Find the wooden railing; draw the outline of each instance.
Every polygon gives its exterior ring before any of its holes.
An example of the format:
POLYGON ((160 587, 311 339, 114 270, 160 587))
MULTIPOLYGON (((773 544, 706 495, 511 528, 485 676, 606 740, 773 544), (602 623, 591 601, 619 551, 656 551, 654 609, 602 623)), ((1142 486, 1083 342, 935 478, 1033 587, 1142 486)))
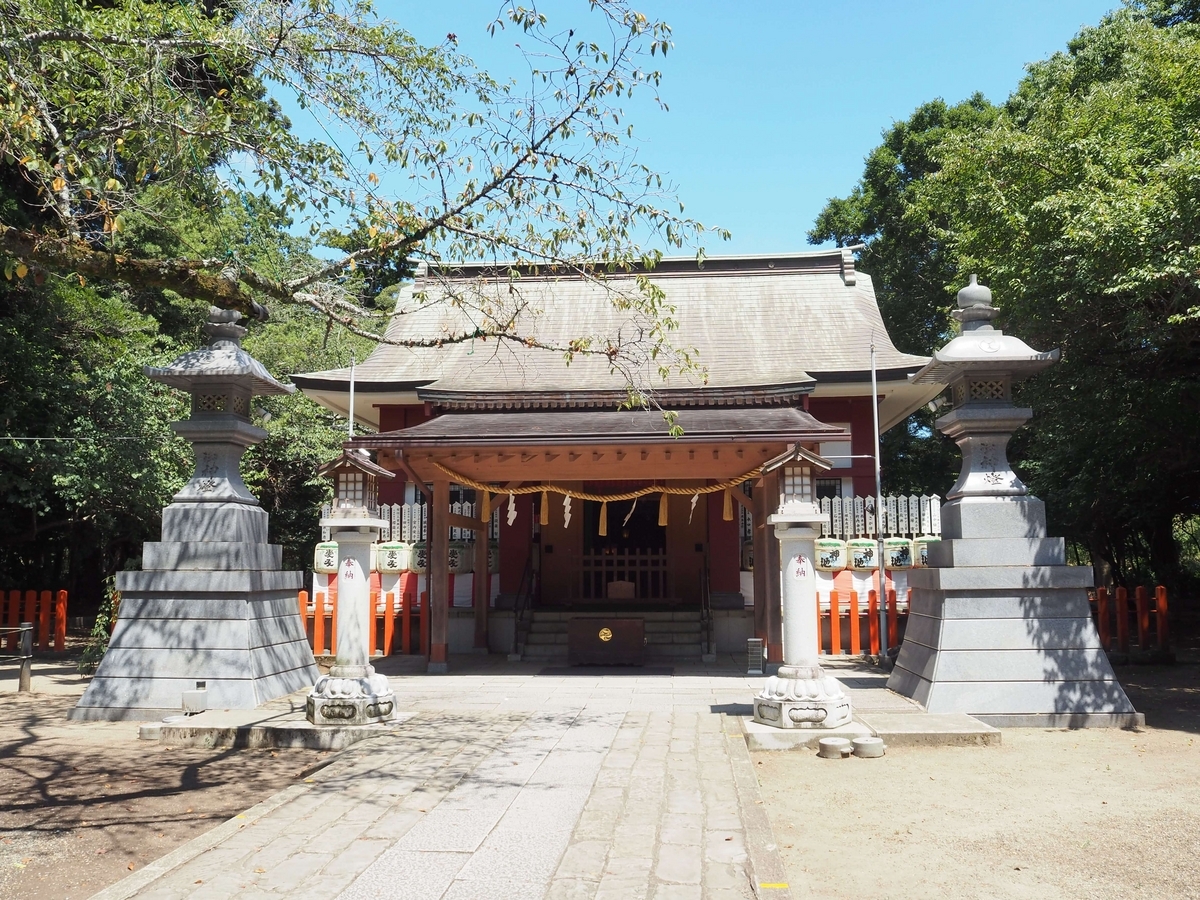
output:
POLYGON ((665 551, 653 550, 631 550, 627 551, 584 553, 582 557, 582 573, 581 598, 586 599, 606 599, 610 582, 631 582, 634 586, 634 599, 664 599, 670 596, 668 580, 668 559, 665 551))
MULTIPOLYGON (((11 590, 6 593, 0 590, 0 604, 4 607, 2 620, 10 628, 17 628, 20 622, 32 622, 35 626, 34 648, 44 652, 51 649, 62 653, 65 649, 68 592, 64 590, 55 591, 11 590)), ((14 653, 18 648, 18 636, 16 632, 9 632, 8 650, 14 653)))
MULTIPOLYGON (((825 595, 818 595, 818 631, 820 643, 819 652, 823 655, 861 655, 863 651, 863 638, 865 629, 867 652, 874 656, 880 653, 880 630, 878 591, 870 590, 864 600, 857 591, 832 591, 825 595)), ((888 590, 886 602, 887 642, 890 648, 899 644, 907 621, 909 592, 900 604, 895 590, 888 590)))
POLYGON ((1102 647, 1109 652, 1129 653, 1131 646, 1131 633, 1136 634, 1137 650, 1144 653, 1154 649, 1163 653, 1170 652, 1170 632, 1167 589, 1160 585, 1155 588, 1153 599, 1149 596, 1147 588, 1140 586, 1135 588, 1132 606, 1126 587, 1117 587, 1112 597, 1105 587, 1097 588, 1090 600, 1102 647))

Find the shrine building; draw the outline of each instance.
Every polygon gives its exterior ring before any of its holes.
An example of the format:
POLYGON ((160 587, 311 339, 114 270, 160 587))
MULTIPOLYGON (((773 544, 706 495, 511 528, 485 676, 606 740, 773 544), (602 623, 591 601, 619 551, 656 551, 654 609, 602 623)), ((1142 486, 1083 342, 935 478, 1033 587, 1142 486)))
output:
MULTIPOLYGON (((349 446, 374 452, 378 465, 397 476, 378 483, 379 504, 424 506, 437 528, 428 528, 429 660, 444 664, 448 652, 477 648, 503 652, 539 615, 552 624, 576 615, 609 614, 657 619, 700 622, 706 650, 735 650, 743 635, 763 638, 771 661, 782 659, 779 547, 766 520, 789 493, 817 497, 874 496, 872 402, 878 403, 881 431, 896 426, 943 389, 907 380, 929 360, 897 351, 882 323, 870 277, 856 270, 850 250, 836 249, 782 255, 663 259, 652 271, 631 270, 597 280, 545 271, 522 271, 517 279, 489 264, 462 264, 433 273, 423 269, 399 290, 387 336, 429 343, 416 349, 380 343, 354 371, 354 420, 376 433, 353 440, 349 446), (679 326, 666 337, 674 348, 695 348, 697 368, 661 380, 652 359, 643 372, 616 371, 604 355, 576 354, 568 365, 560 348, 585 337, 597 348, 615 334, 627 345, 653 344, 643 318, 613 302, 614 290, 632 290, 640 277, 661 288, 679 326), (454 609, 449 564, 449 528, 480 532, 484 521, 498 537, 498 577, 476 579, 468 609, 454 609), (512 321, 512 333, 533 337, 538 347, 493 339, 437 340, 472 333, 483 319, 512 321), (630 376, 652 386, 655 409, 621 409, 630 376), (871 343, 876 347, 877 397, 871 393, 871 343), (677 412, 675 434, 661 410, 677 412), (451 512, 462 502, 475 516, 451 512)), ((293 382, 316 402, 341 415, 350 413, 350 369, 293 375, 293 382)), ((488 569, 488 542, 476 541, 475 572, 488 569)))

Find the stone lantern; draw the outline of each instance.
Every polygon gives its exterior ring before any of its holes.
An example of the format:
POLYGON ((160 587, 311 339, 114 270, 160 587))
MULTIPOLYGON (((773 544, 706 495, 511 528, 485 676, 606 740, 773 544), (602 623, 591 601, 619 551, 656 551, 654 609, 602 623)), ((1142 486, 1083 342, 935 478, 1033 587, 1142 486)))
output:
POLYGON ((193 443, 196 471, 162 513, 162 541, 144 544, 141 571, 118 572, 116 586, 123 600, 108 651, 71 717, 90 719, 150 718, 208 707, 247 709, 311 685, 318 674, 296 606, 303 573, 281 571, 282 547, 267 543, 268 516, 240 478, 239 464, 245 450, 267 436, 249 420, 252 396, 287 394, 295 389, 277 381, 239 345, 247 330, 237 324, 242 315, 213 307, 205 328, 211 342, 161 367, 146 367, 146 376, 191 394, 191 417, 172 426, 176 433, 193 443))
POLYGON ((780 728, 833 728, 849 723, 852 714, 850 701, 837 680, 825 673, 819 663, 819 645, 815 541, 820 536, 825 520, 813 493, 812 464, 825 462, 798 451, 803 457, 792 461, 780 461, 784 466, 780 476, 781 493, 778 511, 767 519, 780 543, 782 616, 783 620, 783 662, 776 675, 769 677, 761 693, 753 698, 753 717, 756 722, 780 728))
POLYGON ((317 474, 334 478, 335 490, 329 516, 321 519, 320 526, 330 528, 330 540, 337 543, 338 569, 337 641, 334 664, 330 673, 319 678, 307 700, 306 711, 308 720, 314 724, 365 724, 391 720, 394 710, 394 695, 385 676, 377 674, 369 662, 369 631, 372 626, 370 595, 371 551, 387 522, 379 517, 377 502, 378 480, 395 478, 393 473, 378 466, 358 451, 345 450, 338 458, 320 467, 317 474))
POLYGON ((942 540, 928 547, 928 567, 910 571, 911 604, 908 626, 888 687, 923 704, 931 713, 964 712, 998 725, 1129 725, 1140 721, 1108 662, 1090 614, 1086 589, 1092 585, 1092 568, 1066 566, 1064 539, 1047 537, 1044 503, 1031 495, 1012 470, 1006 453, 1010 435, 1032 417, 1032 410, 1013 406, 1011 385, 1046 368, 1058 360, 1059 351, 1037 352, 1020 340, 993 327, 992 293, 972 275, 968 286, 959 292, 955 317, 963 323, 962 333, 933 355, 931 362, 909 378, 916 384, 947 384, 953 407, 935 423, 962 448, 962 469, 942 508, 942 540))

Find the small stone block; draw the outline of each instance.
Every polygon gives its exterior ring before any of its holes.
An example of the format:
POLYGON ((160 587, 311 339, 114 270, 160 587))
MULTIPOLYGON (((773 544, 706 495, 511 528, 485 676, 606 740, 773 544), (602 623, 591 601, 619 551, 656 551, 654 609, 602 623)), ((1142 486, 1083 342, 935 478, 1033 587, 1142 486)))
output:
POLYGON ((874 733, 866 725, 853 721, 833 729, 783 729, 761 724, 750 719, 742 718, 741 722, 748 748, 752 751, 783 751, 803 749, 817 749, 819 739, 832 736, 850 739, 858 737, 870 736, 874 733))

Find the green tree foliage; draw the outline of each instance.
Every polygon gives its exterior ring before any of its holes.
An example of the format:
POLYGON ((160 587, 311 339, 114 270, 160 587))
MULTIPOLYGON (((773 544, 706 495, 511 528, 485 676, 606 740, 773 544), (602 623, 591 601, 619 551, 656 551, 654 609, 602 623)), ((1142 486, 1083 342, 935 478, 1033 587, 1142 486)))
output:
MULTIPOLYGON (((1034 492, 1047 500, 1052 524, 1123 582, 1152 577, 1176 586, 1186 583, 1181 543, 1200 515, 1200 31, 1192 3, 1135 2, 1081 33, 1065 51, 1033 66, 1003 108, 993 110, 977 99, 955 108, 964 114, 954 126, 939 130, 947 108, 931 103, 889 133, 869 161, 863 181, 850 199, 830 202, 812 235, 816 240, 863 241, 863 270, 877 269, 885 318, 903 342, 918 334, 929 343, 905 348, 925 352, 942 341, 933 312, 948 303, 969 272, 977 272, 994 289, 1004 325, 1039 349, 1062 348, 1062 362, 1021 387, 1019 397, 1036 411, 1035 421, 1014 440, 1013 456, 1034 492), (923 153, 904 155, 904 136, 919 124, 923 153), (890 274, 908 266, 930 279, 901 282, 890 274)), ((905 451, 929 434, 923 420, 892 441, 905 451)), ((901 478, 911 478, 911 459, 900 458, 901 478)))
MULTIPOLYGON (((700 235, 660 177, 639 163, 621 105, 638 91, 656 92, 660 76, 651 66, 670 48, 670 28, 629 8, 625 0, 589 0, 574 27, 554 28, 538 9, 504 3, 492 31, 518 30, 530 77, 519 86, 494 79, 457 51, 453 34, 441 46, 426 47, 364 0, 308 0, 304 3, 220 2, 3 0, 0 26, 0 179, 15 195, 0 224, 0 247, 8 277, 54 272, 128 283, 138 289, 162 289, 260 315, 265 302, 304 305, 353 332, 381 341, 387 312, 371 304, 379 288, 404 276, 408 260, 484 259, 560 267, 598 278, 631 262, 655 258, 640 239, 680 248, 700 235), (162 198, 213 211, 255 196, 339 252, 319 265, 265 271, 246 258, 236 240, 210 253, 188 242, 161 254, 122 236, 134 218, 150 219, 163 233, 175 230, 162 198), (293 104, 325 131, 321 138, 303 137, 279 103, 293 104)), ((605 355, 620 372, 654 371, 649 360, 674 356, 666 338, 672 322, 662 291, 645 282, 615 292, 614 301, 644 318, 639 341, 568 341, 556 351, 605 355)), ((474 304, 473 326, 461 333, 386 338, 411 347, 488 336, 537 345, 516 320, 523 303, 516 282, 508 300, 499 303, 463 286, 449 302, 474 304)))
MULTIPOLYGON (((882 144, 867 157, 863 176, 848 197, 830 199, 808 234, 809 242, 861 247, 858 266, 871 275, 882 316, 895 345, 906 353, 927 354, 947 340, 951 328, 949 287, 958 279, 957 261, 941 240, 947 217, 939 212, 913 209, 920 182, 940 168, 934 152, 948 135, 978 129, 993 122, 999 110, 978 94, 952 107, 939 99, 922 105, 908 119, 885 130, 882 144)), ((884 480, 887 492, 944 493, 953 482, 960 457, 956 446, 934 429, 935 411, 924 407, 883 436, 884 480)))

